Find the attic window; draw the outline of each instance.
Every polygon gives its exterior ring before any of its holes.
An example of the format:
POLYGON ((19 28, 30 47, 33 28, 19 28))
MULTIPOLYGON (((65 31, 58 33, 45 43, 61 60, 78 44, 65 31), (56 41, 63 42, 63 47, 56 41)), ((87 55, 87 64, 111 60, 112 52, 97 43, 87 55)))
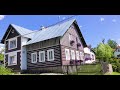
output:
POLYGON ((12 29, 11 32, 14 33, 14 29, 12 29))
POLYGON ((72 26, 69 28, 74 29, 74 25, 70 25, 72 26))

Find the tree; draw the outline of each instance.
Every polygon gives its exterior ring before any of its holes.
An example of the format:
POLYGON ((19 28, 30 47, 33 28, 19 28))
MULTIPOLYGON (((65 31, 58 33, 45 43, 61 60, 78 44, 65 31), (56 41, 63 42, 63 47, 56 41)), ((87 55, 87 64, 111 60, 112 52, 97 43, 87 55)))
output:
POLYGON ((115 49, 117 46, 117 42, 113 40, 109 39, 107 42, 108 45, 113 49, 115 49))
POLYGON ((105 39, 103 39, 102 41, 103 45, 105 43, 105 39))
POLYGON ((99 60, 107 61, 108 60, 113 56, 112 48, 107 44, 100 43, 97 47, 97 49, 95 49, 96 55, 99 60))

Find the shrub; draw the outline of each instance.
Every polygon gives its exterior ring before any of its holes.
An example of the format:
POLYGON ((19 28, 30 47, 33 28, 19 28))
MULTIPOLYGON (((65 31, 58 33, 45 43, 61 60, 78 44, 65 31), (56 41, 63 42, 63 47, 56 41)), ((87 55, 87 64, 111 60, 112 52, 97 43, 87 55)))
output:
POLYGON ((112 65, 113 71, 118 72, 120 72, 120 59, 115 58, 111 58, 110 60, 109 58, 109 63, 113 64, 112 65))
POLYGON ((0 75, 9 75, 13 74, 11 69, 7 68, 3 66, 0 66, 0 75))

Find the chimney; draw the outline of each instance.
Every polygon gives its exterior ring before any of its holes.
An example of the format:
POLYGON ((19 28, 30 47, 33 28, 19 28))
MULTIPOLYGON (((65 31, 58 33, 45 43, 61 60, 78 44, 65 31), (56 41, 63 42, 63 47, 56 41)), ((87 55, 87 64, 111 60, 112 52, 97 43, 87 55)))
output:
POLYGON ((42 24, 41 29, 41 30, 45 29, 45 28, 42 24))

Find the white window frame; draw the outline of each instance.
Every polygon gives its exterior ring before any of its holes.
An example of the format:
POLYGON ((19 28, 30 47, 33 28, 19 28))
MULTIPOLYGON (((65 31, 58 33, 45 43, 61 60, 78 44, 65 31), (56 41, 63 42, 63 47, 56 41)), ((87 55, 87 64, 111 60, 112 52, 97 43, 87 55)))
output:
POLYGON ((83 60, 84 60, 84 52, 80 51, 80 59, 83 60))
POLYGON ((54 61, 54 49, 49 49, 51 50, 47 50, 47 61, 54 61), (51 52, 52 50, 52 53, 53 59, 49 59, 49 52, 51 52))
POLYGON ((69 41, 73 40, 72 39, 71 35, 72 36, 69 32, 69 41))
POLYGON ((76 51, 76 60, 80 60, 80 58, 79 55, 80 57, 79 51, 76 51))
POLYGON ((9 47, 8 45, 9 49, 8 47, 9 50, 17 48, 17 37, 14 37, 16 38, 9 39, 9 47), (10 48, 10 42, 12 41, 15 40, 16 42, 16 47, 12 48, 10 48))
POLYGON ((8 54, 8 66, 18 65, 17 64, 17 52, 13 53, 8 54), (14 58, 16 61, 16 63, 12 64, 10 64, 10 57, 11 57, 14 56, 16 57, 14 58))
POLYGON ((39 51, 39 62, 46 62, 45 61, 45 51, 39 51), (42 61, 41 60, 41 54, 42 52, 44 56, 44 60, 42 61))
POLYGON ((65 49, 65 51, 66 60, 70 60, 70 53, 69 49, 65 49), (66 53, 66 52, 68 52, 68 56, 66 53))
POLYGON ((75 51, 73 50, 71 50, 71 59, 74 60, 75 60, 75 51))
POLYGON ((35 53, 31 53, 31 63, 37 63, 37 56, 37 52, 33 52, 35 53), (36 56, 36 61, 33 61, 33 54, 35 54, 36 56))

